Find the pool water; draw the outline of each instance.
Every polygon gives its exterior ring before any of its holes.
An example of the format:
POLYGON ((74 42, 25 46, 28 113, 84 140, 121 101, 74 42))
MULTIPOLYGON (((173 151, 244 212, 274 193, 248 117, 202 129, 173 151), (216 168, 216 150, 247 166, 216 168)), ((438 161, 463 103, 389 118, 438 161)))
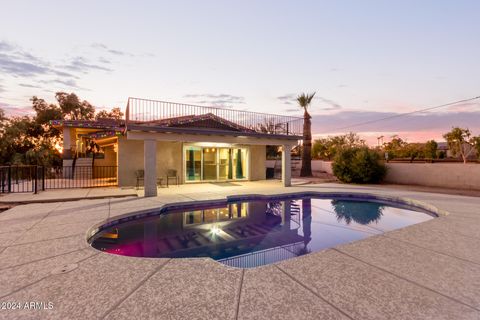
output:
POLYGON ((432 219, 434 215, 420 210, 393 204, 386 204, 377 202, 337 199, 324 199, 305 197, 225 203, 204 204, 186 209, 177 209, 107 227, 93 236, 90 241, 94 248, 114 254, 139 257, 166 257, 173 258, 196 257, 210 257, 229 266, 247 268, 273 263, 375 235, 432 219))

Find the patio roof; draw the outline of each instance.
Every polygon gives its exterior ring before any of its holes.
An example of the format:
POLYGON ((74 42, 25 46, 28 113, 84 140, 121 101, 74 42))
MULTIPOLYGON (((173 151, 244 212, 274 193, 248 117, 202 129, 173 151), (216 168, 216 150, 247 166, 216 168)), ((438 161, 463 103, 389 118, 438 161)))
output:
POLYGON ((224 130, 208 128, 200 128, 178 127, 156 126, 147 125, 139 124, 129 124, 127 132, 137 132, 160 133, 169 133, 186 134, 201 135, 222 136, 245 137, 249 137, 264 138, 280 140, 298 140, 302 139, 302 136, 294 135, 272 134, 268 133, 262 133, 254 131, 250 132, 246 132, 229 130, 224 130))

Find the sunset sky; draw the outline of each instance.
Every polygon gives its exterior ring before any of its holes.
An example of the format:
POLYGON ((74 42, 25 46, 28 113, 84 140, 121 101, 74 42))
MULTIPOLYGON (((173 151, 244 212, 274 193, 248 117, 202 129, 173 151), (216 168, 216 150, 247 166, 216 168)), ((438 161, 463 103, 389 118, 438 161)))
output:
POLYGON ((469 127, 476 135, 480 134, 480 100, 430 112, 362 126, 340 129, 351 125, 480 95, 480 1, 184 1, 16 1, 3 1, 0 23, 0 105, 8 114, 23 115, 31 111, 29 99, 33 94, 53 103, 55 91, 74 92, 99 108, 124 107, 129 96, 291 115, 303 115, 295 103, 295 96, 302 92, 318 92, 312 107, 314 136, 356 131, 372 142, 379 135, 391 136, 397 134, 413 142, 434 138, 441 141, 441 135, 453 126, 469 127))

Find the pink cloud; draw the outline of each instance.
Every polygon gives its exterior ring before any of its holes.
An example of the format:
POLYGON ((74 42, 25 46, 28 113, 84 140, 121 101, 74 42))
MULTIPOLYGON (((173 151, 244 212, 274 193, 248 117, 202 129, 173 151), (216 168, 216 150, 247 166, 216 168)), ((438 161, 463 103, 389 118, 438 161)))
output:
POLYGON ((33 115, 34 113, 31 106, 26 106, 14 105, 3 102, 0 101, 0 108, 4 110, 6 115, 9 116, 18 116, 33 115))

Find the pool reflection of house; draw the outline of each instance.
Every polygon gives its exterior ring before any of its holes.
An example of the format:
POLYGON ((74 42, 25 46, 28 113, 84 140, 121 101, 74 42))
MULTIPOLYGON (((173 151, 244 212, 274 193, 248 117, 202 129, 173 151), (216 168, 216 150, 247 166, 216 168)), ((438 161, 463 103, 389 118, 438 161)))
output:
POLYGON ((282 176, 285 187, 290 185, 290 150, 301 137, 303 120, 299 118, 219 108, 205 107, 141 99, 130 98, 127 105, 125 121, 106 120, 94 121, 54 121, 54 125, 64 130, 64 166, 118 166, 117 177, 119 186, 135 186, 138 181, 135 173, 144 170, 145 196, 155 196, 157 192, 156 186, 159 178, 166 178, 168 173, 178 176, 180 183, 191 183, 216 181, 261 180, 266 178, 265 162, 267 145, 277 145, 282 146, 283 171, 282 176), (90 160, 85 154, 92 142, 99 146, 103 154, 102 159, 90 160))
POLYGON ((287 200, 279 202, 270 202, 258 201, 246 203, 233 203, 226 206, 207 207, 200 210, 170 213, 161 217, 151 218, 146 222, 130 224, 117 228, 118 238, 112 241, 110 236, 100 237, 94 245, 98 248, 113 253, 135 256, 159 257, 197 257, 208 256, 233 266, 248 266, 269 263, 282 260, 303 254, 304 249, 310 240, 308 226, 300 227, 301 211, 296 201, 287 200))

